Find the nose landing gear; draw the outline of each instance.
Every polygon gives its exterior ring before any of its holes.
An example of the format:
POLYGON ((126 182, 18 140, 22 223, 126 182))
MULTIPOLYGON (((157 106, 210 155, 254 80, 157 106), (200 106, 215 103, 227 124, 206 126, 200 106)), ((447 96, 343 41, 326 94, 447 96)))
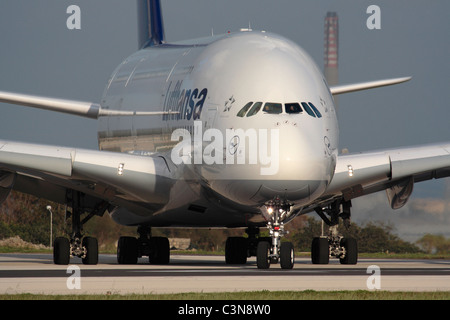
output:
POLYGON ((248 238, 240 237, 228 237, 225 249, 225 260, 227 264, 245 264, 248 257, 256 256, 258 269, 268 269, 271 264, 280 263, 281 269, 292 269, 294 265, 294 247, 292 243, 288 242, 281 242, 281 237, 289 233, 284 228, 283 221, 291 215, 291 205, 285 201, 281 201, 278 197, 267 202, 263 208, 263 214, 267 222, 270 237, 263 237, 259 236, 259 227, 248 228, 246 231, 248 238))
POLYGON ((284 220, 289 217, 291 205, 285 201, 281 201, 278 197, 273 200, 269 200, 265 205, 266 209, 264 216, 268 221, 267 226, 271 240, 271 242, 264 241, 260 241, 257 246, 257 267, 260 269, 268 269, 271 264, 275 264, 279 262, 282 269, 292 269, 294 265, 294 248, 292 243, 286 242, 281 243, 281 238, 289 232, 284 230, 284 220))

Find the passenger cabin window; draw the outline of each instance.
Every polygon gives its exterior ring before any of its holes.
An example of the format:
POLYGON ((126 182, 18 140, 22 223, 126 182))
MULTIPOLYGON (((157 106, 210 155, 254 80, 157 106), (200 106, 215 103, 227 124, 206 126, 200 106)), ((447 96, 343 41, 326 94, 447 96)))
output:
POLYGON ((262 102, 256 102, 249 111, 246 116, 249 117, 254 115, 259 112, 260 108, 261 110, 262 102))
POLYGON ((285 106, 285 112, 289 114, 297 114, 303 112, 303 111, 299 103, 286 103, 285 106))
POLYGON ((282 113, 282 104, 280 103, 267 103, 264 105, 263 112, 265 113, 274 114, 278 114, 282 113))

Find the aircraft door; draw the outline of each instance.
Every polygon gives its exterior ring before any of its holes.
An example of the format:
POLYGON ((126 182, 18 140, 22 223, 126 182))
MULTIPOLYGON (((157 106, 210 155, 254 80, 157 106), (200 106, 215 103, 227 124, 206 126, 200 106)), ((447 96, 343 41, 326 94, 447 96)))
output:
POLYGON ((204 130, 209 129, 214 127, 215 122, 217 114, 217 105, 215 105, 209 104, 207 107, 207 112, 206 117, 203 124, 203 128, 204 130))

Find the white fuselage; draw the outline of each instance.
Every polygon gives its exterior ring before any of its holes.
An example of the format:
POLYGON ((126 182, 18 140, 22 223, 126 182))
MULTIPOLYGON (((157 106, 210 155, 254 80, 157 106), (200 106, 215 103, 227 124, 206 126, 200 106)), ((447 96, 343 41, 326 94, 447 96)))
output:
POLYGON ((192 217, 185 213, 191 209, 201 216, 209 213, 217 217, 215 226, 242 226, 264 222, 258 212, 264 203, 278 196, 298 208, 306 205, 321 196, 333 177, 338 149, 338 128, 333 99, 323 76, 311 58, 296 44, 279 36, 263 32, 242 32, 188 42, 146 48, 137 52, 125 60, 114 72, 107 86, 101 104, 103 108, 120 110, 173 112, 169 115, 153 117, 138 115, 131 117, 104 117, 101 121, 98 135, 100 149, 143 154, 157 154, 164 158, 175 179, 167 201, 156 208, 143 205, 140 213, 117 208, 116 219, 125 224, 149 223, 155 225, 166 225, 165 214, 180 225, 187 225, 192 217))

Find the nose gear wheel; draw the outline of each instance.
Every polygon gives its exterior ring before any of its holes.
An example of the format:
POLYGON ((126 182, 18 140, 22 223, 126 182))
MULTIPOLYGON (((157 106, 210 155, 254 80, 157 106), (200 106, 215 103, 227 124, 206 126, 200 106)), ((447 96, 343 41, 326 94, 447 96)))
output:
POLYGON ((281 243, 281 238, 289 232, 284 229, 284 225, 283 221, 290 216, 291 210, 291 205, 286 201, 282 201, 278 197, 265 203, 265 207, 266 211, 264 215, 267 220, 267 227, 269 231, 270 238, 270 242, 264 241, 259 241, 257 248, 257 265, 259 269, 268 269, 271 264, 280 263, 281 269, 292 269, 294 265, 294 247, 292 243, 286 242, 281 243))

